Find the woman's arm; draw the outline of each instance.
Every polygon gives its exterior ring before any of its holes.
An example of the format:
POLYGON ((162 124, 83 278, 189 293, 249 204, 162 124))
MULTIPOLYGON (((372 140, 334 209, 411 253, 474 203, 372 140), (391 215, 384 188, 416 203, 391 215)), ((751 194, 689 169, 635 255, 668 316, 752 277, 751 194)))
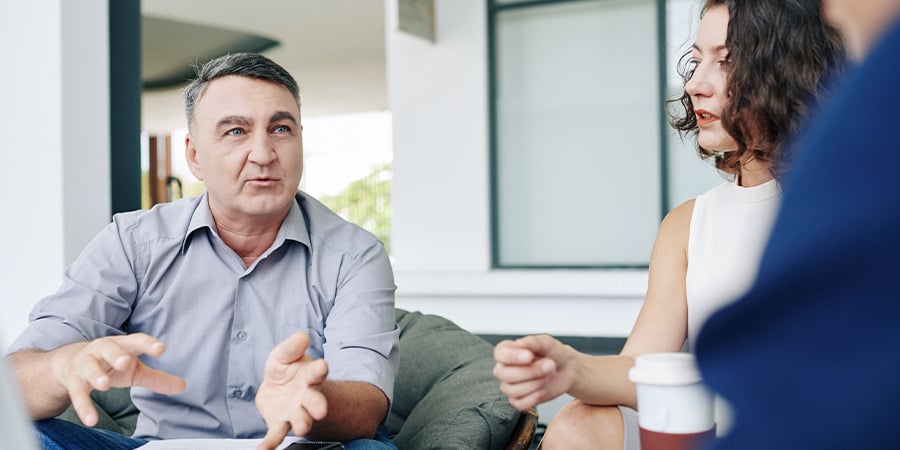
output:
POLYGON ((620 356, 594 356, 581 353, 547 335, 527 336, 514 341, 504 341, 498 344, 493 353, 497 362, 493 373, 501 382, 501 390, 510 397, 510 402, 518 409, 525 410, 537 404, 554 398, 565 392, 584 402, 599 405, 623 405, 635 407, 636 397, 634 386, 628 379, 628 370, 634 365, 634 357, 642 353, 676 351, 682 348, 687 332, 687 310, 685 288, 685 278, 687 266, 687 247, 690 223, 694 203, 692 199, 669 213, 661 224, 651 255, 647 295, 635 325, 620 356))
POLYGON ((628 379, 628 372, 634 364, 634 358, 642 354, 656 352, 676 352, 682 349, 687 333, 687 304, 685 284, 687 265, 687 247, 694 201, 690 200, 672 210, 664 219, 658 232, 650 260, 647 294, 633 329, 620 355, 600 357, 580 354, 577 358, 581 373, 569 391, 570 395, 587 403, 603 405, 623 405, 636 408, 636 395, 634 386, 628 379))

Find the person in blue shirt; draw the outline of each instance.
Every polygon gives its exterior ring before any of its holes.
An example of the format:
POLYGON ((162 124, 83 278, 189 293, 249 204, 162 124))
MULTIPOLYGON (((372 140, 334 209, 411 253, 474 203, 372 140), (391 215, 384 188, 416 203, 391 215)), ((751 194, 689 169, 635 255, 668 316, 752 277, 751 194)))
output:
POLYGON ((825 14, 844 36, 850 57, 860 62, 841 82, 837 92, 815 117, 809 132, 799 139, 793 167, 785 180, 783 202, 762 260, 756 283, 741 299, 713 315, 701 331, 696 348, 699 366, 708 385, 732 402, 738 418, 731 433, 713 445, 714 450, 891 449, 900 447, 900 429, 897 425, 900 361, 900 179, 896 173, 900 165, 900 0, 824 0, 825 14))

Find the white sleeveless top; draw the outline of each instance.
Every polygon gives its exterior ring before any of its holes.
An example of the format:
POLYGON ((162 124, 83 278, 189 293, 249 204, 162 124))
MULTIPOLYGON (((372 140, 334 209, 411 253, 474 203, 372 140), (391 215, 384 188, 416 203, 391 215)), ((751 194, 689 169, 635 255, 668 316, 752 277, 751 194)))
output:
POLYGON ((739 186, 734 182, 724 183, 697 197, 694 205, 689 232, 686 289, 688 312, 688 348, 693 352, 697 335, 704 321, 716 310, 735 300, 747 290, 755 279, 759 263, 780 203, 780 194, 775 179, 759 185, 747 188, 739 186))

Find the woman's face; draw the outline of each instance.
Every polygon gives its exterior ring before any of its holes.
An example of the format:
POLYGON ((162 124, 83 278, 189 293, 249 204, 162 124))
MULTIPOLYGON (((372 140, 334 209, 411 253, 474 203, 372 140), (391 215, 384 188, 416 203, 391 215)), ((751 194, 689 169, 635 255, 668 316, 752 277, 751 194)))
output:
POLYGON ((693 46, 691 62, 694 72, 684 87, 691 99, 699 128, 698 142, 701 147, 709 150, 721 152, 738 150, 736 142, 724 129, 720 120, 728 100, 727 85, 728 65, 728 50, 725 46, 729 16, 728 8, 724 5, 717 5, 708 9, 701 20, 696 40, 693 46))

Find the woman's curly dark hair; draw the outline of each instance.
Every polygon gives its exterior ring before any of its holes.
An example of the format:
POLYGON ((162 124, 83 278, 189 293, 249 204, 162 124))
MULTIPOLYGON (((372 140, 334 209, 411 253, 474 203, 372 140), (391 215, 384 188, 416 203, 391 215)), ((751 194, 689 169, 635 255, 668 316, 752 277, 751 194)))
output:
MULTIPOLYGON (((725 46, 728 50, 728 77, 726 91, 729 97, 721 119, 725 131, 736 140, 738 151, 722 153, 699 147, 701 158, 715 157, 715 164, 720 171, 733 175, 739 174, 741 165, 750 156, 761 162, 770 163, 773 175, 780 178, 790 161, 788 140, 803 127, 812 109, 828 93, 828 83, 844 66, 844 48, 837 31, 823 21, 821 0, 706 0, 702 13, 717 5, 725 5, 730 13, 725 46)), ((671 125, 683 135, 696 136, 699 130, 690 95, 685 91, 681 96, 668 102, 682 105, 672 115, 671 125)), ((680 64, 682 77, 686 83, 693 74, 680 64)), ((691 57, 689 52, 682 57, 682 63, 691 57)))

